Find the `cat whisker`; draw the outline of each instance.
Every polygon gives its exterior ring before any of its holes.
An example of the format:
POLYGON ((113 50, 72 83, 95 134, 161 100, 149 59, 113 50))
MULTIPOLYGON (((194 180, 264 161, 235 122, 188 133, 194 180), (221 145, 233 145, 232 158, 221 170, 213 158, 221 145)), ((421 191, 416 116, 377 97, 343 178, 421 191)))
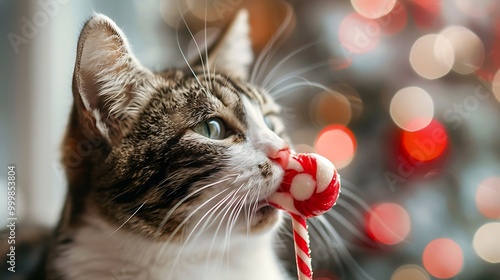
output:
MULTIPOLYGON (((192 240, 196 241, 203 232, 205 230, 206 226, 217 209, 219 209, 227 199, 237 191, 233 190, 222 199, 218 202, 202 216, 192 229, 190 233, 184 242, 187 243, 192 235, 201 223, 204 222, 204 223, 198 232, 192 240), (208 217, 206 216, 209 216, 207 220, 204 220, 208 217)), ((228 189, 221 191, 220 193, 216 195, 217 196, 221 193, 228 190, 228 189)), ((216 197, 214 196, 214 197, 210 199, 210 200, 216 197)))
POLYGON ((252 219, 253 221, 254 216, 256 213, 259 201, 260 193, 260 188, 258 188, 257 194, 255 198, 255 202, 251 202, 251 204, 249 206, 250 211, 250 215, 249 222, 251 223, 252 219))
POLYGON ((180 9, 179 3, 177 0, 177 7, 181 16, 181 19, 180 19, 176 29, 176 39, 178 47, 179 50, 186 64, 203 91, 207 94, 207 91, 203 85, 201 83, 196 73, 190 64, 180 44, 179 33, 179 29, 180 21, 182 20, 188 31, 197 49, 199 56, 202 68, 204 73, 206 73, 205 63, 204 62, 203 57, 199 48, 199 46, 191 30, 188 25, 183 13, 182 13, 180 9))
POLYGON ((177 44, 182 56, 191 72, 200 86, 203 91, 206 92, 206 90, 201 83, 198 77, 188 61, 186 56, 184 53, 184 52, 181 47, 179 38, 178 33, 179 35, 179 32, 177 28, 176 34, 177 40, 177 44))
POLYGON ((282 77, 280 77, 278 81, 275 82, 268 87, 267 88, 267 84, 272 80, 268 79, 270 80, 267 83, 263 84, 263 88, 269 89, 270 88, 274 88, 279 85, 291 79, 295 78, 300 75, 304 74, 313 70, 330 65, 329 61, 322 61, 310 65, 306 67, 300 68, 287 74, 282 77))
MULTIPOLYGON (((207 20, 208 4, 208 0, 205 0, 205 9, 204 28, 204 33, 205 51, 205 56, 206 68, 208 76, 208 81, 211 81, 211 77, 210 64, 209 60, 208 55, 207 28, 207 20)), ((211 83, 206 83, 209 85, 211 85, 211 83)), ((215 71, 214 74, 216 73, 215 71)))
POLYGON ((228 175, 228 177, 224 179, 215 182, 207 185, 196 190, 182 199, 171 208, 162 221, 158 227, 156 233, 159 233, 166 223, 174 211, 183 203, 188 199, 193 196, 202 191, 208 188, 229 180, 232 176, 237 175, 235 174, 231 174, 233 175, 228 175))
MULTIPOLYGON (((240 198, 231 209, 232 210, 228 218, 228 221, 226 225, 225 237, 224 239, 223 252, 224 252, 221 256, 221 260, 219 266, 220 267, 225 252, 226 260, 228 261, 230 256, 229 255, 230 250, 229 249, 231 237, 231 233, 234 226, 244 204, 244 200, 242 196, 240 198)), ((228 268, 228 266, 225 267, 228 268)))
POLYGON ((335 246, 333 243, 328 243, 330 244, 329 248, 332 250, 337 250, 341 256, 343 261, 346 261, 348 265, 352 266, 358 271, 367 279, 371 280, 375 280, 362 268, 359 265, 354 259, 343 244, 344 241, 336 231, 327 219, 323 216, 318 216, 315 220, 319 221, 328 235, 332 237, 337 243, 335 246))
MULTIPOLYGON (((244 207, 245 215, 245 219, 247 232, 247 236, 251 235, 250 234, 250 228, 251 224, 250 221, 252 214, 250 207, 244 207)), ((252 192, 248 191, 246 196, 249 194, 251 194, 250 201, 249 205, 251 205, 255 197, 256 200, 258 200, 258 194, 256 197, 255 192, 252 192)), ((246 197, 245 198, 246 201, 246 197)))
POLYGON ((351 204, 345 200, 343 199, 339 199, 337 202, 337 207, 341 207, 349 212, 359 223, 363 223, 364 222, 364 218, 362 213, 358 210, 351 204))
POLYGON ((304 82, 298 82, 285 87, 278 90, 275 92, 270 93, 272 94, 270 95, 274 97, 274 99, 278 99, 286 95, 287 91, 288 91, 294 88, 303 87, 311 87, 320 89, 324 91, 332 92, 332 90, 325 86, 321 84, 315 82, 311 82, 306 79, 302 77, 296 77, 304 80, 304 82), (285 92, 285 95, 280 93, 285 92))
MULTIPOLYGON (((233 197, 232 201, 226 205, 227 206, 223 208, 227 210, 225 210, 222 217, 219 222, 212 239, 211 244, 209 248, 207 257, 210 257, 210 255, 214 247, 215 241, 219 231, 223 223, 225 218, 228 213, 233 207, 233 206, 241 201, 241 197, 238 202, 238 197, 233 197)), ((222 259, 224 256, 224 254, 221 254, 221 257, 217 270, 219 270, 222 263, 222 259)), ((223 251, 224 253, 225 249, 226 242, 224 242, 224 246, 222 249, 222 253, 223 251)), ((227 236, 226 234, 225 239, 226 241, 227 236)), ((244 186, 244 184, 240 187, 244 186)), ((207 266, 206 269, 208 268, 207 266)))
MULTIPOLYGON (((360 206, 361 206, 363 210, 368 211, 370 211, 371 207, 358 195, 357 195, 346 186, 342 188, 342 196, 345 197, 346 197, 352 200, 360 206)), ((343 179, 343 184, 344 182, 348 184, 350 183, 344 180, 343 179)))
MULTIPOLYGON (((203 56, 200 49, 195 37, 185 18, 184 14, 181 9, 179 2, 179 0, 176 1, 177 5, 177 8, 181 18, 190 36, 193 41, 198 52, 198 56, 203 70, 203 73, 206 74, 206 71, 205 62, 208 62, 208 57, 206 61, 204 61, 203 56)), ((205 33, 206 31, 206 19, 205 21, 205 33)), ((177 41, 179 41, 178 35, 177 37, 177 41)), ((187 61, 188 65, 189 67, 189 63, 187 61)), ((179 30, 179 28, 176 29, 179 30)))
POLYGON ((134 212, 127 220, 114 231, 110 234, 107 236, 110 237, 123 227, 134 215, 136 215, 137 212, 145 205, 146 201, 142 203, 134 212))
MULTIPOLYGON (((232 212, 229 219, 228 218, 228 223, 226 226, 226 235, 224 247, 225 248, 230 246, 231 234, 243 207, 244 206, 247 195, 245 195, 245 196, 241 198, 236 207, 232 212)), ((228 273, 230 254, 229 256, 230 250, 224 250, 226 253, 226 274, 228 273)))
POLYGON ((348 231, 361 240, 368 243, 371 243, 371 240, 367 238, 365 234, 351 224, 345 217, 338 213, 333 211, 329 211, 324 214, 328 216, 329 216, 335 220, 337 221, 348 230, 348 231))
MULTIPOLYGON (((179 224, 181 226, 188 221, 188 219, 192 217, 198 210, 202 208, 211 201, 221 194, 229 190, 230 189, 224 189, 210 198, 208 199, 194 210, 191 213, 184 221, 179 224)), ((200 219, 195 225, 183 243, 187 243, 191 237, 195 232, 196 229, 207 215, 215 209, 217 209, 221 203, 220 204, 220 200, 216 205, 218 207, 214 207, 208 210, 200 219)), ((225 196, 227 197, 231 195, 232 195, 234 191, 233 191, 229 194, 225 196)), ((171 234, 174 235, 175 233, 171 234)))
MULTIPOLYGON (((172 267, 175 267, 191 237, 195 232, 195 231, 198 226, 209 213, 214 212, 222 205, 221 201, 225 201, 229 197, 237 191, 233 190, 228 194, 212 208, 208 210, 206 214, 202 216, 202 217, 197 223, 183 242, 182 246, 178 252, 175 260, 173 263, 172 267)), ((162 251, 164 246, 169 243, 171 239, 184 224, 187 223, 190 218, 198 211, 202 208, 213 199, 214 199, 221 194, 227 191, 229 189, 224 189, 206 201, 195 209, 189 216, 184 219, 172 233, 168 240, 164 244, 162 247, 162 251)), ((196 237, 193 241, 193 244, 197 239, 196 237)), ((199 237, 199 232, 197 236, 199 237)))
MULTIPOLYGON (((212 208, 208 210, 206 214, 202 216, 202 217, 191 231, 188 236, 183 242, 182 248, 178 251, 177 256, 174 262, 172 267, 175 267, 181 256, 190 238, 194 233, 196 228, 207 216, 209 214, 208 220, 206 220, 202 228, 192 240, 191 245, 196 243, 195 242, 206 228, 206 223, 209 222, 213 215, 221 206, 225 206, 222 208, 230 207, 231 203, 224 205, 227 199, 233 199, 235 194, 242 188, 240 187, 237 189, 232 191, 223 198, 218 202, 212 208)), ((186 219, 184 219, 172 233, 168 240, 164 243, 157 258, 158 259, 167 245, 173 237, 184 224, 200 209, 204 206, 211 201, 207 201, 201 205, 194 210, 186 219)), ((213 197, 214 198, 229 189, 225 189, 213 197)), ((216 218, 221 214, 219 213, 216 218)))
POLYGON ((259 73, 260 76, 261 65, 264 59, 265 59, 270 56, 269 52, 271 51, 274 44, 278 39, 284 32, 287 26, 291 20, 292 18, 293 13, 290 8, 291 7, 287 6, 287 16, 283 24, 281 24, 278 30, 272 37, 266 45, 258 57, 251 72, 250 79, 249 78, 250 83, 254 83, 259 73))
POLYGON ((279 61, 270 71, 268 71, 267 75, 263 82, 261 84, 262 87, 265 87, 274 76, 283 64, 285 63, 291 58, 301 52, 311 47, 319 44, 323 42, 321 41, 315 41, 317 42, 312 42, 301 47, 292 52, 279 61))

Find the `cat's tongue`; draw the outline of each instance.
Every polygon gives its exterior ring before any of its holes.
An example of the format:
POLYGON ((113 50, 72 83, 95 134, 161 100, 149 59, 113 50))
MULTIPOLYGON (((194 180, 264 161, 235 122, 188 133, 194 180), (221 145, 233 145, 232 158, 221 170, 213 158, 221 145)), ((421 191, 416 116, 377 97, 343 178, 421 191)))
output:
POLYGON ((325 158, 317 154, 295 154, 291 155, 285 170, 285 175, 280 187, 277 191, 268 198, 268 202, 273 206, 286 211, 300 216, 303 218, 308 218, 322 214, 331 209, 335 204, 340 194, 340 178, 333 164, 325 158))

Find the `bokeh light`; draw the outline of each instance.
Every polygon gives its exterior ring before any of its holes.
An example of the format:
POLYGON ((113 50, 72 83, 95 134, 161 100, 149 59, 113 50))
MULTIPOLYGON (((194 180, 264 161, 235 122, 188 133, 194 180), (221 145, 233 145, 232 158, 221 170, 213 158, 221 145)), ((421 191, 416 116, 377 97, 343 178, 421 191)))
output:
POLYGON ((382 203, 373 207, 367 216, 366 227, 367 225, 367 231, 370 237, 379 242, 389 245, 393 245, 401 242, 406 239, 410 231, 411 225, 409 215, 405 209, 399 205, 394 203, 382 203))
POLYGON ((493 219, 500 219, 500 177, 490 177, 483 180, 479 186, 477 190, 475 199, 478 210, 486 217, 493 219))
POLYGON ((419 130, 427 126, 432 120, 434 113, 434 104, 430 95, 423 89, 416 87, 409 87, 399 90, 393 97, 390 104, 390 114, 394 122, 403 129, 409 131, 414 131, 419 130))
POLYGON ((442 5, 441 0, 413 0, 412 3, 420 7, 429 13, 438 14, 441 12, 442 5))
POLYGON ((396 3, 396 0, 351 0, 352 5, 355 10, 361 15, 367 18, 373 19, 381 17, 389 13, 394 7, 396 3))
POLYGON ((347 97, 340 93, 333 91, 325 91, 316 96, 311 103, 310 111, 312 120, 321 126, 325 126, 331 124, 341 124, 346 125, 349 123, 352 114, 351 109, 351 105, 347 97), (333 107, 336 110, 332 110, 333 107))
MULTIPOLYGON (((288 23, 284 29, 281 35, 285 37, 293 31, 296 25, 296 16, 294 11, 290 4, 283 0, 270 1, 266 0, 254 0, 250 1, 241 1, 245 4, 244 6, 249 12, 250 17, 249 17, 251 33, 250 34, 253 48, 256 53, 263 49, 284 23, 288 23), (290 22, 286 22, 289 18, 290 22)), ((222 1, 214 1, 221 3, 225 3, 222 1)), ((231 1, 233 2, 238 3, 238 1, 231 1)))
POLYGON ((455 0, 455 2, 460 11, 469 16, 477 18, 485 17, 486 16, 495 10, 498 0, 483 0, 479 1, 475 0, 455 0))
POLYGON ((344 17, 339 26, 339 39, 343 47, 344 47, 349 51, 356 54, 361 54, 369 52, 375 48, 379 44, 381 33, 381 28, 377 21, 363 17, 357 13, 350 13, 344 17))
POLYGON ((404 5, 401 4, 399 0, 391 11, 391 12, 386 15, 381 17, 376 20, 382 29, 382 33, 388 35, 393 35, 398 33, 402 31, 405 27, 407 23, 408 19, 408 15, 404 5))
POLYGON ((442 278, 444 279, 454 277, 461 271, 463 264, 463 252, 459 245, 451 239, 443 238, 432 240, 425 248, 423 254, 423 264, 426 270, 432 275, 438 278, 442 278))
POLYGON ((500 102, 500 70, 498 70, 495 75, 493 79, 492 86, 492 90, 497 100, 500 102))
POLYGON ((473 246, 474 250, 479 257, 484 260, 491 263, 500 263, 500 223, 495 222, 482 225, 476 232, 473 239, 473 246))
POLYGON ((363 110, 363 102, 361 98, 359 93, 350 85, 346 83, 341 83, 333 85, 332 85, 331 89, 341 94, 347 98, 350 104, 351 116, 351 122, 358 119, 360 117, 363 110))
POLYGON ((356 140, 354 134, 346 127, 342 125, 330 125, 321 130, 315 142, 315 149, 317 153, 327 158, 339 169, 343 168, 350 164, 350 163, 354 157, 356 149, 356 140))
MULTIPOLYGON (((223 10, 224 6, 220 7, 217 5, 211 4, 204 1, 196 0, 186 0, 187 7, 192 14, 198 18, 202 20, 210 21, 221 20, 221 16, 229 16, 226 10, 228 9, 224 9, 223 10)), ((171 9, 174 10, 176 9, 171 9)))
POLYGON ((429 28, 434 27, 439 20, 439 15, 441 14, 442 6, 442 0, 414 0, 409 2, 411 5, 412 15, 416 25, 421 28, 429 28))
POLYGON ((430 277, 426 271, 421 267, 417 265, 403 265, 398 268, 391 276, 391 280, 430 280, 430 277))
POLYGON ((454 62, 454 50, 450 42, 440 35, 434 34, 429 34, 419 38, 413 45, 410 51, 410 63, 415 72, 421 76, 428 79, 437 79, 447 74, 451 69, 454 62))
POLYGON ((448 135, 443 125, 436 120, 432 120, 429 125, 422 129, 417 131, 403 131, 402 138, 403 147, 408 154, 409 155, 416 160, 422 162, 433 160, 441 156, 448 146, 448 135))
POLYGON ((159 10, 162 17, 165 23, 166 23, 170 26, 176 28, 179 24, 179 20, 181 19, 181 15, 184 15, 188 9, 185 2, 183 1, 179 1, 175 2, 171 0, 160 0, 159 6, 159 10), (171 8, 174 7, 176 8, 171 8))
POLYGON ((440 34, 453 46, 455 58, 452 68, 455 72, 462 74, 469 74, 478 70, 483 63, 485 53, 484 46, 480 38, 474 33, 465 27, 459 26, 449 26, 441 31, 440 34))

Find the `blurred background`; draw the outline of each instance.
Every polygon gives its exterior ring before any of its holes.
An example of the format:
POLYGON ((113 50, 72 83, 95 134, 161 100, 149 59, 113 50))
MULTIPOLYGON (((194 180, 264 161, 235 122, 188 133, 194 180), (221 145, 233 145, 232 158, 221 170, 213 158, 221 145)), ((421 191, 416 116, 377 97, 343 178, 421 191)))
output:
MULTIPOLYGON (((130 0, 100 1, 40 0, 26 1, 0 0, 0 82, 1 86, 0 113, 0 167, 16 163, 20 221, 51 226, 57 221, 65 194, 65 179, 59 160, 59 148, 72 100, 71 80, 78 35, 81 28, 94 11, 108 15, 124 30, 139 61, 153 70, 186 66, 176 41, 191 58, 197 55, 196 47, 185 25, 179 19, 183 14, 198 44, 205 46, 205 24, 208 43, 240 7, 250 10, 251 34, 257 59, 253 81, 268 90, 284 108, 284 118, 297 151, 319 153, 330 159, 338 168, 343 180, 343 191, 337 206, 326 216, 310 223, 315 279, 378 279, 405 280, 452 279, 500 280, 500 2, 496 0, 312 0, 308 1, 290 0, 190 0, 179 3, 174 0, 130 0)), ((291 238, 282 255, 288 259, 291 274, 294 268, 291 238)), ((7 219, 6 208, 1 206, 0 219, 7 219)), ((0 199, 6 202, 6 192, 0 192, 0 199)), ((6 169, 0 176, 5 186, 6 169)))

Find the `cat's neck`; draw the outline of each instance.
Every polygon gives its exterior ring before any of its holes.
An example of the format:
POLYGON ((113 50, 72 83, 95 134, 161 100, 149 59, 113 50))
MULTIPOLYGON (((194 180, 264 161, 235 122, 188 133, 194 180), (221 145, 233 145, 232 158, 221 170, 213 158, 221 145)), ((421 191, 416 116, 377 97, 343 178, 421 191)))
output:
POLYGON ((70 246, 61 253, 55 263, 56 268, 68 279, 133 279, 265 279, 285 279, 274 253, 272 241, 274 233, 269 233, 246 240, 231 240, 230 246, 216 242, 207 246, 183 246, 173 243, 162 243, 146 239, 125 230, 119 230, 114 233, 115 228, 98 218, 94 217, 87 217, 85 225, 74 232, 73 241, 70 246))

